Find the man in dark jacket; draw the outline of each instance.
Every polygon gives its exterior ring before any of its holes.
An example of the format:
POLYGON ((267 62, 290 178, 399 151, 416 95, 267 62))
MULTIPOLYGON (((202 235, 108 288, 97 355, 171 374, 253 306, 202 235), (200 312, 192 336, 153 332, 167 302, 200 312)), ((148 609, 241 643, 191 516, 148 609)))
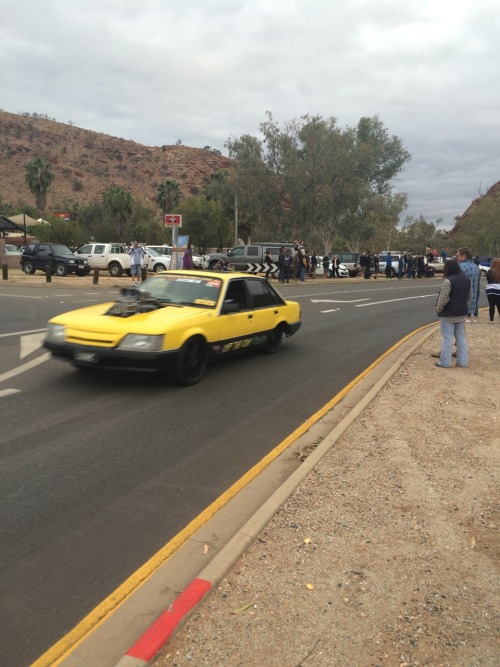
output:
POLYGON ((457 367, 468 367, 468 349, 465 336, 465 324, 468 306, 472 294, 470 278, 462 272, 459 263, 455 260, 450 260, 445 263, 444 270, 444 279, 438 297, 436 305, 436 311, 440 319, 440 325, 442 340, 440 357, 436 364, 440 368, 451 368, 453 338, 456 342, 457 356, 457 367))

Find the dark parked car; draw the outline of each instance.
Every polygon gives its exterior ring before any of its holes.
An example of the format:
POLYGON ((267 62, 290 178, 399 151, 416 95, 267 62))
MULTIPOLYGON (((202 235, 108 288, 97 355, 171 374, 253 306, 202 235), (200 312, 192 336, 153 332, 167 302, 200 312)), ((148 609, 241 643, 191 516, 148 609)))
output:
POLYGON ((34 274, 36 270, 45 271, 47 265, 50 266, 52 274, 59 276, 64 276, 71 273, 74 273, 79 276, 85 276, 91 271, 87 260, 83 258, 75 256, 67 246, 61 244, 39 243, 30 243, 21 256, 20 260, 23 271, 27 274, 34 274))

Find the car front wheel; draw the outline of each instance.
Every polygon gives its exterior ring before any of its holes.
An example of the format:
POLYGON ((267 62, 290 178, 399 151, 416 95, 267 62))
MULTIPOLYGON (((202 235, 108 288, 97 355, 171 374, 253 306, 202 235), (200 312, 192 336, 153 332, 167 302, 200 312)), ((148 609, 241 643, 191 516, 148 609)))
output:
POLYGON ((190 386, 196 384, 201 378, 205 371, 207 365, 208 357, 205 341, 201 337, 197 336, 192 338, 185 342, 181 349, 178 357, 176 361, 175 374, 175 378, 178 384, 185 386, 190 386))
POLYGON ((34 263, 30 261, 26 261, 23 266, 23 269, 25 273, 29 275, 33 275, 35 273, 36 269, 34 263))
POLYGON ((67 267, 64 263, 57 263, 55 269, 55 275, 61 277, 62 277, 66 276, 68 272, 67 267))

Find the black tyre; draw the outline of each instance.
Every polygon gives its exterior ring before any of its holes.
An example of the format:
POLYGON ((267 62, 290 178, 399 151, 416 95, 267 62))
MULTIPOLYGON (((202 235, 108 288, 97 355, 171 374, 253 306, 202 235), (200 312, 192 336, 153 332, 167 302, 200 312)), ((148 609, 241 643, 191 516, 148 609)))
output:
POLYGON ((23 265, 23 270, 26 274, 30 275, 34 274, 36 270, 35 265, 32 261, 25 261, 23 265))
POLYGON ((123 272, 122 266, 117 262, 111 262, 108 267, 108 270, 111 276, 117 278, 122 276, 123 272))
POLYGON ((208 354, 206 344, 202 337, 198 336, 187 340, 182 347, 176 362, 175 371, 175 378, 177 383, 184 386, 190 386, 196 384, 200 380, 206 369, 208 358, 208 354))
POLYGON ((67 267, 64 263, 60 262, 56 264, 54 272, 56 276, 63 277, 67 275, 68 271, 67 267))
POLYGON ((283 335, 283 330, 281 327, 277 327, 268 337, 268 338, 262 349, 265 354, 272 354, 278 351, 282 341, 283 335))
POLYGON ((166 265, 160 263, 156 263, 154 267, 154 272, 159 272, 167 270, 167 269, 166 265))

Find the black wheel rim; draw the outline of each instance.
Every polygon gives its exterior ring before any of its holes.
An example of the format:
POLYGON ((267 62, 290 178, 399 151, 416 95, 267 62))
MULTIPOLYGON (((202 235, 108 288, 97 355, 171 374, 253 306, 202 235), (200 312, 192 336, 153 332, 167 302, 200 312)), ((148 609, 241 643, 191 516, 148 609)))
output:
POLYGON ((180 375, 182 380, 191 383, 196 382, 200 378, 204 371, 206 364, 206 352, 203 344, 201 341, 193 340, 186 343, 180 362, 180 375))

